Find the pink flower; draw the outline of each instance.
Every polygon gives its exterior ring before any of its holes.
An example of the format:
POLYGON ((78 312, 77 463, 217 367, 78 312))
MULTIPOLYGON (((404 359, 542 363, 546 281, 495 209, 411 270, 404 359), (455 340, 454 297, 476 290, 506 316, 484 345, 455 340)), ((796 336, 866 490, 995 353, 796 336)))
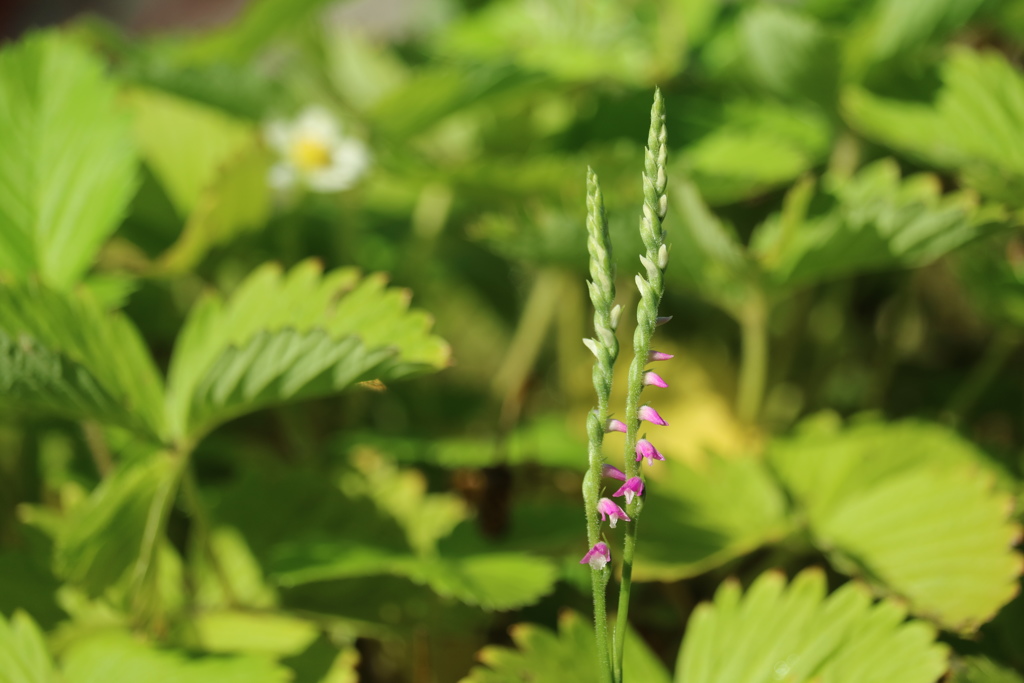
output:
POLYGON ((610 560, 610 551, 608 545, 603 542, 597 542, 583 557, 580 561, 580 564, 589 564, 591 568, 598 571, 602 570, 610 560))
POLYGON ((666 353, 653 350, 649 350, 647 358, 648 362, 657 361, 663 361, 671 359, 675 356, 674 355, 666 353))
POLYGON ((603 522, 607 519, 611 528, 615 528, 616 524, 618 520, 631 521, 630 517, 615 503, 611 499, 602 497, 597 504, 597 510, 603 522))
POLYGON ((652 443, 645 439, 639 439, 636 445, 636 461, 646 459, 648 465, 652 465, 655 460, 661 461, 665 460, 664 456, 660 453, 652 443))
POLYGON ((621 496, 625 496, 627 505, 631 503, 634 496, 642 496, 644 489, 644 485, 641 477, 632 477, 612 495, 616 497, 621 496))
POLYGON ((649 370, 644 373, 643 384, 646 386, 654 386, 662 388, 667 388, 668 386, 666 381, 656 373, 649 370))
POLYGON ((615 419, 609 419, 605 428, 606 433, 615 432, 619 432, 626 433, 627 429, 626 425, 619 420, 615 419))
POLYGON ((626 475, 622 471, 615 467, 609 464, 603 464, 603 476, 617 479, 622 481, 626 481, 626 475))
POLYGON ((646 405, 640 408, 638 412, 638 420, 647 421, 653 424, 661 426, 667 426, 668 424, 653 407, 646 405))

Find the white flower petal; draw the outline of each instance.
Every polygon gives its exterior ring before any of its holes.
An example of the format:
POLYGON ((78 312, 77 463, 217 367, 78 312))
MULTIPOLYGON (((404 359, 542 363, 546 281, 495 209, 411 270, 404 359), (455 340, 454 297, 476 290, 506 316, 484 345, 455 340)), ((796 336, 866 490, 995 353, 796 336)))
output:
POLYGON ((263 131, 264 138, 268 145, 277 152, 286 155, 291 145, 293 126, 286 122, 281 120, 272 120, 265 125, 263 131))
POLYGON ((341 141, 341 132, 339 124, 333 115, 323 107, 313 106, 304 109, 295 122, 294 131, 295 135, 320 142, 326 147, 333 147, 341 141))
POLYGON ((320 192, 333 192, 348 189, 366 172, 370 162, 369 150, 362 142, 354 139, 345 139, 332 150, 331 163, 328 167, 309 174, 307 180, 310 188, 320 192))
POLYGON ((280 162, 273 165, 268 175, 268 182, 271 187, 276 190, 288 190, 292 188, 297 184, 298 178, 295 168, 290 163, 280 162))

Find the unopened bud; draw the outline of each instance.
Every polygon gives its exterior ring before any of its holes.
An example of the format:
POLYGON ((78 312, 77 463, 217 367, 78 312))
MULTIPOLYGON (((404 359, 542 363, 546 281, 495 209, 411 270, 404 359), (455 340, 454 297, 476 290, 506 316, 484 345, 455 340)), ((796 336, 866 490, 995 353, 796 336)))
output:
POLYGON ((616 304, 610 311, 610 324, 612 329, 616 330, 619 324, 620 319, 622 310, 622 306, 620 304, 616 304))
POLYGON ((665 270, 668 264, 668 250, 667 245, 663 244, 659 247, 658 258, 658 265, 661 270, 665 270))

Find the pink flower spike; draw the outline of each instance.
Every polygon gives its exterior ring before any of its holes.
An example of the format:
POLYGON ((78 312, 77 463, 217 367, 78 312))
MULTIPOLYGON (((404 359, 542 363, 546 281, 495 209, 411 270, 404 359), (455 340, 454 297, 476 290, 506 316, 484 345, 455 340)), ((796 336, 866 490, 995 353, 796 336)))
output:
POLYGON ((611 528, 615 528, 616 524, 618 520, 631 521, 630 517, 615 503, 610 498, 601 498, 597 505, 597 510, 600 515, 602 521, 608 520, 611 528))
POLYGON ((610 560, 610 551, 608 545, 603 542, 597 542, 584 556, 580 561, 580 564, 589 564, 591 568, 598 571, 602 570, 610 560))
POLYGON ((634 497, 643 495, 644 487, 643 480, 639 477, 632 477, 612 495, 616 497, 621 496, 625 496, 627 505, 631 503, 634 497))
POLYGON ((619 432, 626 433, 627 429, 626 425, 622 421, 615 419, 609 419, 605 428, 606 433, 615 432, 619 432))
POLYGON ((653 350, 648 351, 647 362, 670 360, 675 357, 673 356, 675 355, 666 353, 653 350))
POLYGON ((669 322, 674 316, 661 316, 656 318, 655 325, 660 326, 665 324, 669 322))
POLYGON ((638 413, 638 418, 642 421, 647 421, 653 424, 661 426, 668 426, 668 424, 653 407, 647 405, 640 407, 638 413))
POLYGON ((664 456, 660 453, 652 443, 645 439, 641 439, 637 441, 636 450, 636 460, 646 459, 648 465, 653 465, 655 460, 661 461, 665 460, 664 456))
POLYGON ((654 386, 662 388, 667 388, 668 386, 666 381, 656 373, 653 371, 646 371, 644 374, 643 384, 646 386, 654 386))
POLYGON ((609 464, 603 464, 603 476, 620 480, 622 481, 626 481, 626 475, 619 469, 609 464))

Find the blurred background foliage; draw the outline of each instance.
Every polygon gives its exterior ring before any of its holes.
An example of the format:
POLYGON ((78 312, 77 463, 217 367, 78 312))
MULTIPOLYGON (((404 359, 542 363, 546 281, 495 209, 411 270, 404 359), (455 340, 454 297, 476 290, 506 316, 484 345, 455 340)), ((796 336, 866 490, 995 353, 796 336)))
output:
MULTIPOLYGON (((1020 539, 1024 399, 1024 4, 1018 0, 350 0, 255 0, 243 6, 187 3, 136 17, 116 3, 50 28, 14 36, 0 47, 0 625, 0 682, 189 681, 401 682, 594 680, 587 570, 580 486, 585 465, 584 418, 592 403, 583 198, 586 166, 601 174, 626 310, 639 251, 640 168, 651 92, 659 84, 667 99, 670 156, 668 238, 672 248, 657 348, 676 354, 657 408, 670 424, 657 445, 669 460, 653 469, 638 552, 626 681, 682 681, 850 681, 1020 683, 1024 671, 1020 539), (267 179, 277 157, 263 133, 269 121, 290 119, 314 105, 327 111, 372 151, 372 165, 355 186, 335 193, 277 192, 267 179)), ((73 6, 30 3, 5 18, 45 24, 73 6)))

